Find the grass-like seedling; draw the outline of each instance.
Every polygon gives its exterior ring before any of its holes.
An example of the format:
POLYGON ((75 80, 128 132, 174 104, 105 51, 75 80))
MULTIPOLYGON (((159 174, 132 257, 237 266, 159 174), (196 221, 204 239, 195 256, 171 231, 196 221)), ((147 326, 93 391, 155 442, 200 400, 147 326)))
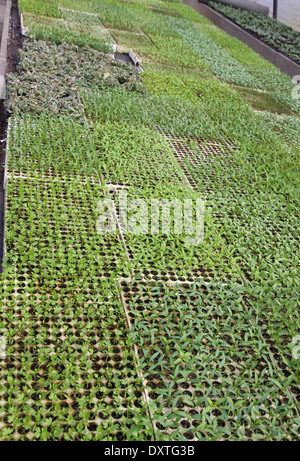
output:
POLYGON ((104 92, 98 92, 86 90, 81 92, 81 97, 84 104, 87 117, 93 120, 114 121, 120 122, 125 121, 130 124, 137 125, 141 124, 153 129, 159 126, 162 130, 179 135, 211 136, 216 132, 213 123, 198 104, 194 104, 178 96, 174 97, 140 94, 130 95, 122 89, 112 89, 104 92))
POLYGON ((21 13, 28 13, 35 14, 39 16, 46 16, 60 18, 61 16, 59 9, 59 0, 50 0, 46 2, 42 0, 36 0, 33 2, 30 0, 20 0, 18 2, 21 13))
POLYGON ((7 339, 6 357, 3 361, 0 374, 1 416, 1 440, 40 440, 44 441, 63 440, 150 440, 153 430, 147 415, 147 407, 142 395, 142 384, 135 371, 135 360, 122 307, 110 284, 105 283, 96 277, 47 279, 26 274, 1 279, 2 308, 0 318, 1 332, 7 339))
POLYGON ((122 284, 123 297, 132 329, 133 338, 137 345, 139 358, 139 365, 146 379, 149 391, 150 405, 154 419, 158 440, 182 439, 207 440, 261 440, 290 440, 296 438, 297 412, 293 405, 293 388, 290 377, 285 377, 274 361, 268 342, 264 339, 265 327, 257 325, 251 319, 253 312, 249 305, 243 288, 229 283, 225 287, 218 283, 202 284, 176 284, 170 287, 167 283, 140 283, 134 282, 122 284))
POLYGON ((93 6, 93 2, 90 0, 61 0, 59 3, 59 8, 63 13, 65 10, 69 10, 78 11, 90 14, 95 14, 95 12, 93 6))
POLYGON ((91 177, 98 181, 122 183, 128 183, 137 187, 144 187, 164 183, 182 184, 180 168, 176 165, 172 150, 164 136, 157 132, 141 126, 137 127, 133 125, 108 121, 104 123, 86 123, 82 124, 66 117, 51 117, 43 113, 40 117, 28 115, 21 118, 17 116, 11 119, 11 145, 8 152, 8 172, 14 175, 60 177, 76 177, 85 180, 91 177), (30 151, 30 155, 23 154, 30 151))
POLYGON ((136 0, 131 2, 112 0, 63 0, 47 2, 21 0, 20 5, 29 34, 24 43, 17 74, 9 75, 8 107, 10 114, 6 171, 6 257, 0 285, 0 416, 1 440, 297 440, 299 428, 299 317, 298 313, 299 261, 298 251, 299 183, 299 100, 292 98, 293 83, 287 76, 232 37, 228 36, 180 1, 136 0), (204 238, 191 242, 190 226, 180 228, 171 203, 175 198, 180 203, 194 203, 189 217, 195 225, 198 199, 204 219, 204 238), (113 60, 111 42, 131 48, 142 61, 142 70, 113 60), (153 200, 169 201, 170 215, 154 207, 153 200), (123 217, 125 192, 127 201, 127 228, 123 217), (141 202, 148 213, 138 214, 141 202), (108 216, 106 225, 102 219, 104 211, 108 216))
POLYGON ((7 225, 6 243, 7 257, 5 264, 8 271, 18 273, 24 271, 36 276, 40 275, 46 278, 84 276, 93 276, 113 279, 117 276, 127 277, 130 273, 124 250, 116 229, 115 233, 103 235, 97 231, 97 206, 99 201, 104 199, 103 187, 93 181, 72 178, 69 182, 62 182, 60 178, 44 181, 37 177, 33 179, 13 178, 9 179, 7 192, 9 196, 6 219, 7 225))
POLYGON ((30 14, 24 14, 24 27, 30 31, 28 33, 31 38, 38 40, 47 40, 59 44, 65 43, 78 45, 79 47, 88 46, 99 51, 112 52, 111 38, 109 33, 105 33, 104 29, 100 22, 97 19, 85 21, 76 21, 77 16, 73 14, 68 15, 64 14, 64 16, 68 16, 70 20, 69 22, 62 18, 43 17, 30 14), (83 22, 93 23, 90 34, 90 28, 83 22))

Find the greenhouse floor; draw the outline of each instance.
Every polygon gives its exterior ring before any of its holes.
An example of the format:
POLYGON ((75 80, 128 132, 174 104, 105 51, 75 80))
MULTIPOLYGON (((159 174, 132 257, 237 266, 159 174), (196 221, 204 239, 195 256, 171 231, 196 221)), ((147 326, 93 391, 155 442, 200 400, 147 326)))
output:
POLYGON ((223 32, 181 1, 130 0, 20 0, 12 6, 8 62, 13 63, 17 48, 22 45, 16 65, 9 66, 7 110, 8 120, 4 177, 5 197, 5 233, 3 271, 0 282, 0 440, 204 441, 209 440, 299 440, 300 365, 299 290, 299 193, 300 98, 291 79, 239 41, 223 32))

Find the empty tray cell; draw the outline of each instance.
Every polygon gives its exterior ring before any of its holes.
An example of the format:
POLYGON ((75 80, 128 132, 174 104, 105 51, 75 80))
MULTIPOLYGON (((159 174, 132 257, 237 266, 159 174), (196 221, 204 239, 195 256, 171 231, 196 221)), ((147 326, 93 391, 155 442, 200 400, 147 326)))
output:
POLYGON ((256 89, 243 87, 239 86, 232 86, 236 91, 241 94, 251 108, 258 111, 267 111, 272 113, 293 115, 293 111, 284 104, 276 100, 269 92, 256 89))
POLYGON ((178 138, 166 133, 165 136, 169 143, 180 166, 184 173, 185 177, 192 188, 202 193, 206 197, 212 192, 230 188, 239 191, 238 170, 238 166, 234 159, 234 153, 236 149, 231 143, 226 141, 222 142, 216 141, 209 139, 203 139, 183 137, 178 138))

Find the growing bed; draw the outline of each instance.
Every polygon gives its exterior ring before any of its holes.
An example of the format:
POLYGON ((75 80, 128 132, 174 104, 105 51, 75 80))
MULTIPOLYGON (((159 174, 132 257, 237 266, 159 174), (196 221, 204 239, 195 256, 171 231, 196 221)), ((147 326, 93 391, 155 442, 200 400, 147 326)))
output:
POLYGON ((212 1, 208 5, 221 13, 244 29, 250 32, 267 44, 286 55, 299 64, 300 62, 300 33, 292 29, 291 27, 284 24, 273 18, 251 11, 244 10, 212 1))
POLYGON ((243 44, 225 34, 181 2, 154 0, 61 0, 41 1, 19 0, 19 6, 27 32, 16 73, 9 75, 9 139, 6 169, 6 265, 0 281, 0 326, 5 348, 0 367, 0 440, 295 440, 299 438, 300 362, 294 348, 299 334, 298 296, 298 174, 300 101, 291 97, 294 85, 288 77, 243 44), (186 234, 165 233, 135 235, 124 231, 118 210, 123 189, 129 200, 144 199, 150 205, 151 198, 205 200, 205 240, 198 246, 187 245, 186 234), (101 200, 109 198, 117 217, 115 233, 102 234, 97 227, 101 200), (143 69, 113 59, 116 44, 133 50, 143 69))

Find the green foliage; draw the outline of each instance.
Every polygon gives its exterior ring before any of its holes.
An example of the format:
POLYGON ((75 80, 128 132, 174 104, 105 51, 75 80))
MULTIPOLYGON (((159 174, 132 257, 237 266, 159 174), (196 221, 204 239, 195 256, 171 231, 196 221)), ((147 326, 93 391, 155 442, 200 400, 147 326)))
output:
POLYGON ((60 176, 56 179, 45 181, 38 176, 30 180, 17 177, 15 173, 15 178, 9 180, 7 192, 10 197, 8 203, 6 244, 8 255, 5 263, 9 271, 27 272, 36 277, 40 276, 48 278, 65 277, 84 277, 88 276, 113 278, 118 274, 125 277, 129 275, 124 249, 116 235, 107 234, 103 236, 97 232, 96 226, 98 201, 104 198, 103 188, 92 179, 85 181, 84 188, 80 177, 74 178, 70 181, 61 181, 60 176))
MULTIPOLYGON (((291 353, 300 330, 298 310, 299 276, 298 226, 299 206, 299 100, 292 99, 292 80, 235 39, 224 34, 190 8, 177 1, 62 0, 58 2, 20 2, 29 35, 20 54, 18 73, 9 75, 9 120, 6 177, 6 257, 0 285, 0 329, 6 342, 5 357, 1 359, 0 394, 1 440, 298 440, 299 430, 299 360, 291 353), (181 204, 201 202, 204 215, 204 242, 191 245, 189 227, 176 231, 175 200, 181 204), (142 71, 114 60, 111 54, 113 40, 134 50, 142 60, 142 71), (134 233, 122 221, 124 190, 127 195, 129 223, 147 225, 147 232, 134 233), (152 199, 168 201, 170 209, 169 221, 152 206, 152 199), (108 213, 106 225, 118 223, 105 233, 100 225, 103 210, 108 213), (146 204, 146 215, 137 215, 138 203, 146 204), (162 218, 158 228, 151 229, 151 218, 162 218)), ((196 210, 190 214, 195 224, 196 210)))
POLYGON ((237 39, 229 35, 221 29, 213 24, 209 23, 209 24, 200 28, 210 38, 233 57, 243 65, 251 69, 255 72, 259 68, 263 69, 270 70, 274 69, 273 65, 243 43, 237 39))
POLYGON ((113 286, 102 281, 99 292, 99 277, 68 277, 57 280, 38 278, 26 274, 1 279, 0 289, 5 314, 0 317, 1 332, 8 337, 7 366, 1 377, 5 382, 5 394, 10 402, 5 407, 1 404, 1 413, 6 413, 6 426, 1 428, 1 440, 64 441, 111 440, 150 440, 153 430, 148 418, 146 405, 140 398, 142 386, 134 370, 134 359, 121 303, 113 292, 113 286))
POLYGON ((218 11, 224 14, 240 26, 249 31, 257 35, 261 40, 287 55, 297 62, 300 62, 300 33, 294 30, 290 27, 280 22, 273 18, 256 13, 251 11, 243 10, 226 5, 219 4, 212 1, 208 4, 218 11))
MULTIPOLYGON (((200 25, 175 18, 168 18, 170 25, 176 29, 182 39, 191 46, 208 65, 210 69, 216 77, 224 81, 245 86, 263 89, 273 89, 278 80, 276 89, 283 88, 287 91, 291 91, 293 87, 289 78, 281 74, 279 70, 273 67, 268 71, 264 69, 255 68, 253 69, 243 64, 232 56, 229 52, 216 43, 213 38, 209 38, 200 25)), ((231 42, 235 40, 232 38, 231 42)))
POLYGON ((42 17, 30 14, 24 14, 24 27, 28 30, 28 34, 32 39, 39 40, 50 41, 59 44, 74 44, 80 47, 88 46, 94 49, 108 53, 112 51, 112 47, 109 39, 109 35, 103 33, 103 28, 100 23, 92 28, 83 26, 76 22, 67 22, 63 19, 59 19, 42 17))
POLYGON ((53 17, 60 18, 61 16, 58 6, 59 6, 59 0, 46 0, 48 1, 40 0, 19 0, 19 6, 21 13, 30 13, 35 14, 39 16, 48 16, 53 17))
POLYGON ((299 117, 287 116, 280 118, 276 114, 272 114, 266 111, 261 114, 261 116, 266 123, 273 128, 274 132, 278 134, 281 134, 282 138, 287 144, 292 145, 296 148, 300 146, 300 121, 299 117))
POLYGON ((126 29, 127 30, 134 31, 138 30, 139 26, 135 12, 136 8, 135 5, 132 5, 120 2, 116 2, 113 0, 106 0, 102 1, 94 1, 93 4, 95 12, 97 13, 101 21, 105 27, 110 28, 126 29))
POLYGON ((93 3, 91 0, 59 0, 59 5, 61 10, 67 9, 72 10, 85 12, 94 14, 93 3))
POLYGON ((87 91, 81 92, 81 97, 84 104, 86 113, 89 118, 96 120, 125 122, 135 125, 144 125, 152 129, 159 126, 165 131, 180 135, 210 136, 215 131, 211 121, 200 107, 178 97, 156 96, 145 95, 136 93, 132 95, 121 89, 112 89, 104 92, 87 91))
POLYGON ((16 113, 24 112, 39 113, 43 112, 60 115, 69 114, 82 119, 84 107, 80 100, 79 92, 82 87, 104 88, 112 86, 119 86, 129 91, 144 91, 137 70, 122 62, 114 60, 112 56, 86 47, 80 48, 73 45, 64 44, 58 45, 48 42, 34 41, 25 43, 24 50, 20 51, 19 71, 18 75, 12 74, 8 75, 10 96, 7 106, 10 111, 16 113))
POLYGON ((225 286, 215 283, 206 284, 200 283, 188 284, 146 283, 136 281, 128 284, 124 283, 123 288, 134 340, 137 345, 140 363, 149 389, 150 407, 155 417, 158 440, 192 440, 256 440, 289 439, 291 426, 298 427, 296 412, 286 410, 290 404, 293 408, 292 397, 285 387, 289 380, 276 367, 266 344, 261 342, 262 335, 266 334, 266 328, 248 320, 254 314, 242 287, 230 283, 225 286), (275 431, 273 424, 274 418, 278 423, 275 431))
POLYGON ((182 183, 180 173, 176 172, 175 164, 172 160, 172 150, 163 136, 142 126, 137 127, 129 124, 108 121, 104 123, 100 122, 82 124, 66 117, 51 117, 42 113, 39 117, 28 115, 21 118, 16 117, 12 120, 13 140, 8 156, 9 170, 16 172, 21 172, 38 177, 40 173, 63 176, 90 176, 106 182, 128 183, 137 186, 141 185, 145 186, 158 183, 182 183), (21 152, 30 152, 30 155, 24 156, 21 152))

